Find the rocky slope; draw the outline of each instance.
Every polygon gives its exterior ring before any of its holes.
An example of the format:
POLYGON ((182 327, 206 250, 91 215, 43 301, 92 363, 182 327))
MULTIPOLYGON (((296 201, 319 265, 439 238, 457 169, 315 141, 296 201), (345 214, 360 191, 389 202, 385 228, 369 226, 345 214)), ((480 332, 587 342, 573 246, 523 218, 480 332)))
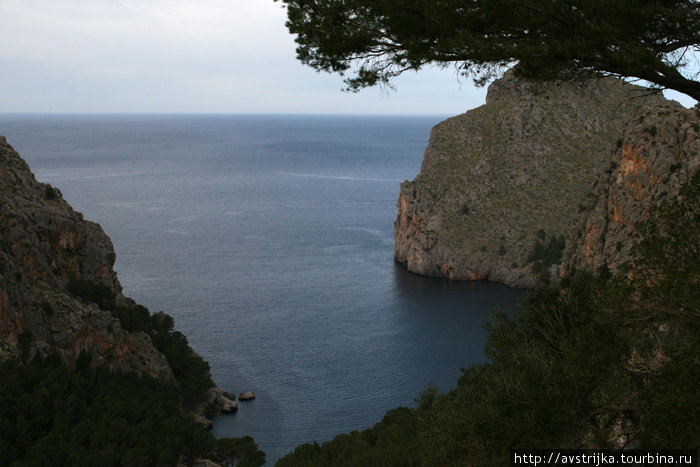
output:
POLYGON ((567 238, 562 265, 562 275, 574 269, 594 269, 605 265, 615 270, 634 270, 634 259, 631 249, 637 234, 637 225, 647 219, 650 209, 678 196, 681 186, 700 170, 700 118, 695 110, 651 107, 641 110, 632 122, 625 128, 608 165, 600 174, 588 199, 586 208, 571 228, 567 238))
POLYGON ((82 350, 92 352, 94 365, 107 364, 110 368, 144 373, 159 379, 172 380, 173 376, 166 359, 153 345, 147 334, 125 332, 116 318, 93 303, 86 303, 67 291, 66 283, 73 278, 105 285, 113 292, 118 303, 127 303, 113 267, 115 256, 112 244, 99 225, 85 220, 82 215, 71 208, 55 187, 37 181, 26 164, 4 138, 0 136, 0 358, 12 355, 58 352, 66 363, 74 366, 82 350))
POLYGON ((607 164, 624 128, 642 108, 649 106, 679 107, 641 88, 610 78, 581 79, 577 81, 536 84, 520 81, 508 73, 490 86, 485 105, 443 122, 433 128, 420 173, 416 178, 401 185, 395 229, 395 259, 413 272, 456 279, 488 279, 519 287, 533 286, 537 276, 528 257, 537 241, 547 242, 563 237, 577 217, 600 169, 607 164))
MULTIPOLYGON (((84 352, 91 357, 89 364, 95 367, 105 366, 113 370, 132 371, 178 385, 183 382, 175 377, 167 357, 157 349, 150 335, 142 331, 127 331, 109 309, 121 309, 148 315, 148 311, 123 295, 121 286, 113 267, 116 257, 111 241, 98 224, 87 221, 66 202, 57 188, 37 181, 26 163, 4 138, 0 135, 0 361, 13 357, 26 361, 36 355, 44 356, 56 352, 69 367, 77 367, 84 352), (105 296, 109 298, 109 308, 101 307, 105 296)), ((207 364, 187 346, 185 337, 175 333, 176 338, 168 343, 171 350, 178 349, 178 358, 190 361, 193 366, 185 368, 180 360, 180 372, 195 378, 195 371, 206 372, 199 377, 206 379, 200 403, 189 412, 195 420, 210 428, 211 422, 204 417, 222 413, 232 413, 237 409, 235 398, 219 388, 212 387, 207 364)), ((161 312, 155 315, 156 321, 172 323, 172 318, 161 312)))

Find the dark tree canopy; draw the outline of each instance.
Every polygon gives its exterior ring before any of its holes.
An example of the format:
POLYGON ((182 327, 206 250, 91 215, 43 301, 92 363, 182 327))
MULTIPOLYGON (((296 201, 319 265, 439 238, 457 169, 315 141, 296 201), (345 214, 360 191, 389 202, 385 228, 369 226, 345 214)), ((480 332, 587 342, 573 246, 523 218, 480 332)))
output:
POLYGON ((550 79, 581 70, 646 80, 656 87, 676 90, 700 101, 700 84, 696 70, 688 72, 685 65, 700 48, 700 2, 696 0, 274 0, 283 2, 287 8, 289 32, 296 34, 298 59, 318 70, 352 75, 345 79, 349 91, 378 84, 390 84, 391 79, 408 70, 417 70, 426 65, 455 66, 464 74, 472 76, 477 84, 483 84, 500 73, 504 68, 516 65, 518 75, 532 79, 550 79))

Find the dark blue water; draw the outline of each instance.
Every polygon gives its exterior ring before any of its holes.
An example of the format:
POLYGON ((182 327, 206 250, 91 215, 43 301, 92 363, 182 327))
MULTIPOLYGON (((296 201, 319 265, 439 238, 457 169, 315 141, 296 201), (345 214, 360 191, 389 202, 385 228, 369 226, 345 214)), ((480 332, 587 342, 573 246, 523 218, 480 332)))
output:
POLYGON ((102 225, 116 246, 118 272, 126 294, 153 311, 163 310, 175 317, 177 328, 186 334, 192 346, 210 363, 215 381, 229 392, 255 391, 258 399, 241 405, 237 415, 216 417, 214 432, 217 436, 252 435, 272 462, 302 442, 325 441, 342 432, 369 427, 395 406, 408 405, 432 381, 445 391, 456 384, 460 367, 483 360, 484 323, 493 304, 508 309, 519 292, 491 282, 463 283, 414 276, 393 263, 393 225, 400 182, 417 174, 435 117, 240 116, 30 116, 0 115, 0 131, 29 163, 38 179, 56 185, 75 208, 102 225))

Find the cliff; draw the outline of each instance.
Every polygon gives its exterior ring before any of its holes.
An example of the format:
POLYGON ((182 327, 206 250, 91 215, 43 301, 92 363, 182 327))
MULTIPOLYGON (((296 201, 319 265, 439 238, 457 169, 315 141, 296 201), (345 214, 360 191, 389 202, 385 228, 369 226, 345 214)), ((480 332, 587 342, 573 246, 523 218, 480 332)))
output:
POLYGON ((634 270, 634 257, 632 248, 638 238, 637 226, 648 219, 649 211, 665 202, 677 198, 682 186, 700 170, 700 118, 697 111, 679 108, 651 108, 642 109, 626 127, 616 146, 612 158, 596 180, 584 209, 568 233, 561 271, 562 275, 576 269, 596 269, 603 266, 622 272, 634 270))
POLYGON ((213 425, 206 416, 237 411, 235 397, 214 386, 208 364, 190 348, 185 336, 175 330, 173 318, 162 312, 154 314, 125 296, 113 267, 116 256, 111 242, 99 225, 86 220, 69 206, 57 188, 38 182, 15 150, 0 135, 0 378, 3 382, 0 404, 0 418, 9 428, 0 437, 0 445, 7 447, 3 455, 10 464, 53 465, 91 464, 128 465, 175 465, 184 452, 195 456, 210 453, 216 443, 230 443, 236 440, 216 440, 204 428, 213 425))
POLYGON ((70 280, 99 284, 113 296, 116 303, 123 305, 133 303, 125 297, 113 267, 115 256, 112 244, 99 225, 86 220, 68 205, 57 188, 37 181, 26 164, 4 138, 0 136, 0 360, 9 356, 31 356, 56 351, 69 366, 74 366, 82 351, 92 353, 92 365, 105 365, 109 368, 144 373, 162 380, 173 380, 172 372, 164 355, 155 348, 149 336, 142 332, 128 332, 122 329, 119 320, 96 304, 79 298, 68 290, 70 280))
MULTIPOLYGON (((578 216, 599 172, 610 160, 610 155, 626 126, 640 110, 649 106, 675 108, 680 107, 641 88, 610 78, 598 78, 548 83, 530 83, 518 80, 508 73, 489 87, 485 105, 443 122, 433 128, 420 173, 414 180, 402 182, 395 225, 395 259, 413 272, 426 275, 471 280, 488 279, 519 287, 530 287, 536 282, 537 270, 532 266, 534 245, 561 242, 578 216)), ((554 268, 549 261, 544 266, 554 268)))

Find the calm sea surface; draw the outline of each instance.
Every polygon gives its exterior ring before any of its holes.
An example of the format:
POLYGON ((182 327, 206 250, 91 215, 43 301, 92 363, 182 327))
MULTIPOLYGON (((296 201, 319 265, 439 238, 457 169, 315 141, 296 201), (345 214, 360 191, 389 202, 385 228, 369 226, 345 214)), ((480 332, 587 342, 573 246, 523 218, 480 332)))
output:
POLYGON ((114 242, 117 255, 116 269, 126 294, 153 311, 163 310, 176 318, 176 327, 187 335, 191 345, 210 363, 216 384, 231 392, 254 391, 258 400, 241 404, 237 414, 215 418, 215 436, 253 436, 272 462, 303 442, 325 441, 342 432, 370 427, 390 408, 414 405, 413 399, 432 381, 445 391, 455 385, 461 367, 483 360, 484 324, 493 305, 509 310, 520 292, 487 282, 463 283, 414 276, 393 263, 393 225, 400 182, 417 175, 431 128, 440 117, 252 116, 132 116, 0 115, 0 131, 28 162, 39 180, 56 185, 73 207, 101 225, 114 242))

